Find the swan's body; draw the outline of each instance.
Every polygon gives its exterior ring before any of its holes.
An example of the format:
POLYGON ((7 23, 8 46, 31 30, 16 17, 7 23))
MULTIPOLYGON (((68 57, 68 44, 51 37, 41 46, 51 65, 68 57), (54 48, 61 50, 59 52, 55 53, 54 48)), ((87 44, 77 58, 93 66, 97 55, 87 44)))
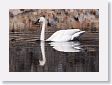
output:
MULTIPOLYGON (((56 32, 52 35, 50 35, 52 36, 45 41, 58 41, 60 42, 61 40, 61 42, 64 41, 68 41, 73 40, 73 39, 78 37, 86 31, 82 31, 79 29, 69 29, 67 30, 60 30, 56 32)), ((40 17, 39 22, 43 23, 42 24, 42 27, 40 40, 44 41, 46 40, 44 39, 45 37, 45 27, 46 21, 44 17, 40 17)))
POLYGON ((83 32, 85 31, 81 31, 78 29, 69 29, 67 30, 60 30, 54 33, 51 37, 46 40, 47 41, 68 41, 72 40, 76 37, 77 37, 83 32))

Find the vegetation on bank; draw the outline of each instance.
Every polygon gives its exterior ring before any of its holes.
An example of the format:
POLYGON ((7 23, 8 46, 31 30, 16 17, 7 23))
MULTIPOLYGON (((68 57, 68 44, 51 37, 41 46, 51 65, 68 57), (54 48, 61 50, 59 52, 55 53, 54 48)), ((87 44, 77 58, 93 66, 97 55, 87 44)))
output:
POLYGON ((49 9, 10 9, 9 14, 9 16, 10 32, 14 32, 15 31, 19 32, 28 31, 36 31, 40 29, 40 27, 39 26, 34 24, 34 23, 39 17, 44 16, 46 19, 46 30, 50 30, 50 29, 54 30, 63 29, 75 29, 73 28, 77 29, 77 28, 82 30, 98 32, 99 28, 99 10, 97 9, 51 9, 53 10, 49 9))

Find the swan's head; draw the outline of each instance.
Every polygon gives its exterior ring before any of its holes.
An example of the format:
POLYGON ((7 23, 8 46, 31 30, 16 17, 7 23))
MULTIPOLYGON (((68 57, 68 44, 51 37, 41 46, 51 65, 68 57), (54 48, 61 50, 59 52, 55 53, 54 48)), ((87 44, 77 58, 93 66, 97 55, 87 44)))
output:
POLYGON ((41 23, 45 22, 45 18, 44 17, 40 17, 38 20, 39 23, 41 23))

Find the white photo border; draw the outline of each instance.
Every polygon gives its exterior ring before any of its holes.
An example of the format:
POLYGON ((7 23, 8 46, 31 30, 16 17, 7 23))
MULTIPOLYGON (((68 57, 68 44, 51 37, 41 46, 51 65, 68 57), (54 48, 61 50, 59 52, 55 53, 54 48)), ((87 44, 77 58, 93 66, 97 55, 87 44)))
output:
POLYGON ((0 17, 0 40, 1 38, 0 45, 0 50, 1 54, 0 59, 0 80, 5 81, 108 81, 108 4, 106 0, 4 0, 0 1, 0 12, 1 10, 0 17), (9 72, 9 9, 99 9, 99 72, 9 72))

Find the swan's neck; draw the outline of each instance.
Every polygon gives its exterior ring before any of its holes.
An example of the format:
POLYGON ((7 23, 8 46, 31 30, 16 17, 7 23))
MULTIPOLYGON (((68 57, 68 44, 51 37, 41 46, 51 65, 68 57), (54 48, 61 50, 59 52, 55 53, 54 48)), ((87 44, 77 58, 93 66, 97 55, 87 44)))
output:
POLYGON ((44 41, 45 35, 45 22, 43 22, 42 25, 41 35, 40 40, 44 41))

